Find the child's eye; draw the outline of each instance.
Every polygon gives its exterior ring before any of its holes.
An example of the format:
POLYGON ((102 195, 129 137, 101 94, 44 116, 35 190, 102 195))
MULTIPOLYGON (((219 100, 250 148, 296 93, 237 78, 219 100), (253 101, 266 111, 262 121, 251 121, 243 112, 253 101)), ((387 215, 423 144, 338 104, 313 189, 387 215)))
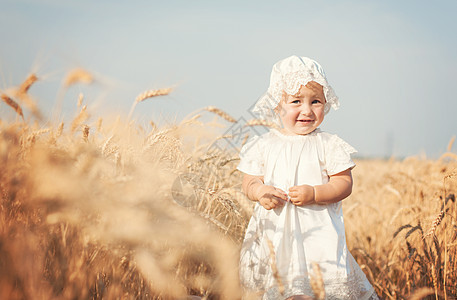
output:
POLYGON ((301 101, 298 99, 294 100, 293 99, 291 103, 295 104, 299 104, 301 101))
POLYGON ((322 103, 322 101, 318 99, 316 99, 312 101, 312 104, 318 104, 322 103))

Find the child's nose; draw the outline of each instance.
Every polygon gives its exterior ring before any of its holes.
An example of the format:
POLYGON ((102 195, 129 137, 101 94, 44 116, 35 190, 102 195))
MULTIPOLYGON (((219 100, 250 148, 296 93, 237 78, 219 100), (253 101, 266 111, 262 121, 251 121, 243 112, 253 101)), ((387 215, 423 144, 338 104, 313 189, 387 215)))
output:
POLYGON ((312 111, 310 106, 308 105, 302 105, 301 108, 301 113, 304 115, 308 115, 312 114, 312 111))

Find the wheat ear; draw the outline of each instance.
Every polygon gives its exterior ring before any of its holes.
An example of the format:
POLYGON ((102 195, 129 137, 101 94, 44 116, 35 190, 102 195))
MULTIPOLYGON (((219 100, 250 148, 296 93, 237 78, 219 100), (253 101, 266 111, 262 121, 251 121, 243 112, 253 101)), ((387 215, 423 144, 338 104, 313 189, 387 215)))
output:
POLYGON ((434 290, 430 288, 426 287, 425 288, 421 288, 415 291, 413 295, 408 299, 411 300, 419 300, 423 299, 427 296, 435 294, 434 290))
POLYGON ((445 211, 443 210, 442 209, 435 219, 432 224, 432 226, 427 233, 427 234, 424 235, 423 239, 424 239, 434 234, 438 225, 440 224, 445 214, 445 211))
POLYGON ((17 91, 18 94, 26 94, 34 82, 35 83, 38 79, 38 77, 33 73, 26 78, 26 79, 19 87, 17 91))
POLYGON ((58 127, 57 132, 57 137, 60 137, 62 135, 64 127, 64 122, 61 122, 58 127))
POLYGON ((282 280, 279 274, 276 263, 276 258, 273 244, 270 239, 266 239, 270 252, 271 266, 273 274, 273 276, 277 282, 280 294, 283 295, 285 290, 285 288, 282 282, 282 280))
POLYGON ((7 95, 3 94, 2 93, 1 98, 7 105, 8 105, 14 109, 17 114, 21 116, 24 121, 24 117, 23 114, 22 109, 19 104, 9 97, 7 95))
POLYGON ((164 89, 159 89, 149 90, 144 92, 137 96, 137 97, 135 100, 136 103, 141 102, 149 98, 160 96, 164 96, 170 94, 172 90, 172 88, 162 88, 164 89))
POLYGON ((456 138, 456 136, 453 136, 450 140, 447 147, 447 151, 450 152, 451 152, 452 147, 454 142, 456 138))
POLYGON ((320 300, 324 300, 325 298, 325 291, 323 279, 321 270, 318 264, 313 262, 312 267, 314 275, 310 276, 310 281, 311 287, 315 296, 314 300, 315 299, 320 300))
POLYGON ((443 154, 442 154, 439 159, 440 160, 442 160, 447 157, 457 160, 457 154, 455 154, 451 152, 447 152, 443 154))
POLYGON ((96 124, 96 128, 98 132, 102 132, 101 131, 103 120, 101 117, 99 117, 96 124))
POLYGON ((37 106, 36 102, 27 94, 32 84, 36 82, 38 78, 35 74, 31 73, 26 79, 17 89, 14 96, 21 100, 24 105, 30 110, 35 117, 41 120, 42 119, 42 115, 37 106))
POLYGON ((80 93, 78 97, 77 107, 81 107, 82 103, 83 103, 84 97, 83 93, 80 93))
POLYGON ((74 84, 79 83, 91 84, 94 80, 92 74, 85 70, 81 68, 77 68, 72 70, 71 70, 67 75, 64 81, 64 87, 68 87, 74 84))
POLYGON ((77 117, 73 120, 71 127, 71 131, 74 132, 79 125, 83 122, 88 119, 89 115, 86 110, 87 110, 87 106, 85 105, 84 105, 81 110, 77 117))
POLYGON ((249 120, 243 125, 246 126, 263 126, 276 129, 280 129, 278 125, 272 122, 270 122, 265 120, 255 119, 251 119, 253 120, 249 120))
POLYGON ((172 88, 162 88, 164 89, 159 89, 149 90, 142 93, 138 95, 133 103, 127 118, 129 120, 131 117, 135 108, 138 103, 150 98, 160 96, 164 96, 170 94, 172 90, 172 88))
POLYGON ((88 142, 89 131, 90 129, 88 125, 84 125, 82 129, 83 139, 86 142, 88 142))
POLYGON ((232 123, 236 123, 236 120, 228 114, 220 109, 217 108, 213 106, 207 106, 209 107, 205 107, 204 110, 211 112, 232 123))

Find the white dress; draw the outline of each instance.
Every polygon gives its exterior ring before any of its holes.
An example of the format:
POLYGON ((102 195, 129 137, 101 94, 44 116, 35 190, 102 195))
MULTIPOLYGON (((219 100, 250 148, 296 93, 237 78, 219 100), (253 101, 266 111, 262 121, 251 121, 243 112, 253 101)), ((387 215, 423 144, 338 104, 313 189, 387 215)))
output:
MULTIPOLYGON (((310 275, 313 262, 318 263, 321 269, 327 299, 378 299, 373 288, 347 248, 341 202, 324 205, 296 206, 287 201, 284 206, 271 210, 267 210, 257 203, 247 228, 240 256, 240 275, 242 284, 249 289, 263 294, 263 299, 285 299, 293 295, 314 295, 310 285, 310 275), (269 240, 273 246, 277 270, 285 290, 282 295, 272 271, 269 240)), ((311 133, 304 135, 287 136, 276 130, 257 136, 244 145, 240 153, 241 160, 238 169, 247 174, 264 177, 264 183, 281 189, 287 193, 290 187, 303 184, 318 185, 327 183, 330 176, 356 166, 349 155, 357 151, 337 136, 317 129, 311 133)))

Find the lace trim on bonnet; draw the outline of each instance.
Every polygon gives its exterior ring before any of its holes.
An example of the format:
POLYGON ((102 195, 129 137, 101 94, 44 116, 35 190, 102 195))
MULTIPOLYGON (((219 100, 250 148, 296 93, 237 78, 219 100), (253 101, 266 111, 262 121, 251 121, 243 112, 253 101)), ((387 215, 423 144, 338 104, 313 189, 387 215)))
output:
POLYGON ((279 116, 274 110, 280 102, 283 91, 290 95, 295 95, 299 90, 301 85, 305 86, 308 82, 313 81, 318 83, 323 86, 324 95, 326 99, 326 103, 324 109, 326 115, 332 106, 335 110, 339 108, 339 101, 333 89, 328 82, 323 68, 315 61, 306 57, 291 56, 276 63, 273 67, 270 79, 270 84, 267 91, 256 103, 252 111, 260 119, 270 121, 280 125, 281 123, 279 116))

